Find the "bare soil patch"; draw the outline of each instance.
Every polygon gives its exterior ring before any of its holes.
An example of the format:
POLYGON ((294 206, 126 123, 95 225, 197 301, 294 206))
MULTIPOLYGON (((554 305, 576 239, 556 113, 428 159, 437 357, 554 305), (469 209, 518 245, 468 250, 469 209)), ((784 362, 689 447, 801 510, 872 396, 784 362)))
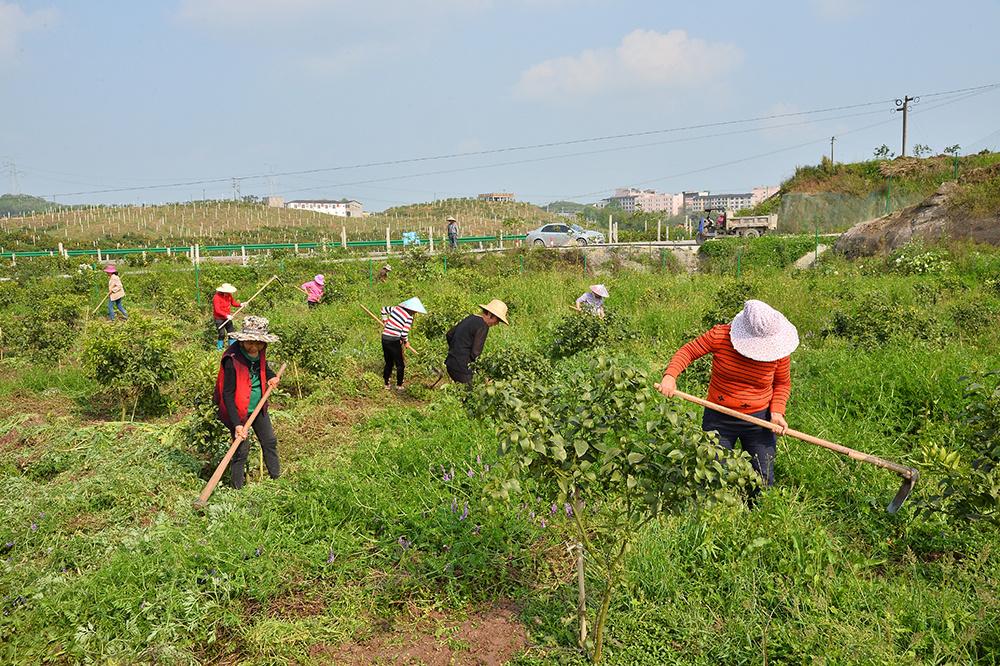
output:
POLYGON ((320 662, 349 665, 386 664, 427 664, 433 666, 465 665, 500 666, 507 663, 527 647, 527 632, 516 616, 516 610, 509 603, 479 611, 462 620, 451 618, 439 613, 429 613, 419 617, 408 616, 404 623, 380 633, 365 641, 335 646, 321 644, 311 647, 310 656, 320 662))

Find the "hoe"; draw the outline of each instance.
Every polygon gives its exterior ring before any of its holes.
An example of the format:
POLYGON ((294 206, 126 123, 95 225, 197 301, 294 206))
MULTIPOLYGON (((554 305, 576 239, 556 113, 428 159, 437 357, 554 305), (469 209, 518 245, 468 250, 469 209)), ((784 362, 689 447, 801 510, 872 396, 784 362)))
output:
POLYGON ((791 429, 785 429, 783 433, 780 427, 772 423, 731 409, 680 391, 675 391, 674 395, 688 401, 771 430, 779 434, 783 434, 846 455, 855 460, 867 463, 892 471, 901 477, 902 483, 894 498, 888 505, 886 511, 891 514, 895 514, 912 492, 919 475, 918 470, 859 451, 791 429))

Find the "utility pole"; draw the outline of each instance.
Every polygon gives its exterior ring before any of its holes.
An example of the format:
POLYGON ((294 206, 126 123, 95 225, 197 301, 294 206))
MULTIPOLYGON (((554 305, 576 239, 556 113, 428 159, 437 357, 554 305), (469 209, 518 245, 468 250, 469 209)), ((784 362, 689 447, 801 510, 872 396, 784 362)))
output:
POLYGON ((12 159, 9 160, 2 165, 8 170, 10 194, 18 194, 19 187, 18 180, 18 175, 19 173, 16 167, 16 162, 12 159))
POLYGON ((903 115, 902 130, 902 141, 901 156, 906 157, 907 131, 907 125, 908 109, 911 102, 916 102, 920 99, 916 97, 904 96, 904 99, 896 99, 895 102, 897 105, 896 112, 901 111, 903 115))
POLYGON ((831 136, 830 143, 830 158, 831 166, 833 165, 834 161, 834 143, 836 138, 835 136, 831 136))
POLYGON ((239 200, 240 194, 240 180, 235 177, 232 178, 233 196, 233 201, 235 202, 239 200))

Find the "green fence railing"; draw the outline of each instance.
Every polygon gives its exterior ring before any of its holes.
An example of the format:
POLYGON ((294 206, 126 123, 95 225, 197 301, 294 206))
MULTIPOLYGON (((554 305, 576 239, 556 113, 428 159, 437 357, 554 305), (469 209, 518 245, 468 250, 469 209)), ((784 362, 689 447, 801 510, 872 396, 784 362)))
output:
MULTIPOLYGON (((66 257, 118 257, 131 255, 152 254, 189 254, 197 246, 199 254, 207 254, 223 252, 231 253, 248 251, 289 250, 330 250, 345 247, 341 242, 302 242, 298 243, 242 244, 119 248, 67 249, 63 250, 66 257)), ((486 243, 525 240, 526 234, 506 236, 479 236, 461 237, 456 240, 459 244, 478 243, 486 243)), ((60 256, 60 250, 7 251, 0 253, 0 259, 14 260, 21 258, 60 256)), ((386 240, 366 240, 364 241, 347 241, 346 248, 373 248, 386 246, 386 240)), ((389 244, 391 248, 408 245, 403 239, 390 239, 389 244)), ((427 239, 419 239, 419 245, 428 245, 427 239)), ((446 245, 447 241, 442 239, 441 244, 446 245)))

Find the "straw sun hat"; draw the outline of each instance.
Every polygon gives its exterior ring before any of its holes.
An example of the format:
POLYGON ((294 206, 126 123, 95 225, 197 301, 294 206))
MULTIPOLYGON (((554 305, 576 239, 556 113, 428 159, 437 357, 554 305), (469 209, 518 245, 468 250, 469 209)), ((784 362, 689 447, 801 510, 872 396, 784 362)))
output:
POLYGON ((279 336, 269 333, 269 322, 267 318, 259 316, 248 316, 244 319, 242 331, 231 333, 229 336, 239 341, 255 341, 269 343, 279 341, 279 336))
POLYGON ((509 321, 507 319, 508 307, 502 300, 494 299, 487 304, 478 306, 483 310, 499 318, 504 324, 509 325, 509 321))
POLYGON ((747 300, 743 310, 735 316, 731 323, 730 338, 734 348, 742 355, 751 359, 764 362, 776 361, 789 355, 800 345, 796 327, 782 314, 764 302, 757 300, 747 300))
POLYGON ((220 285, 216 290, 218 292, 232 294, 237 291, 236 287, 227 282, 220 285))
POLYGON ((593 285, 590 285, 589 290, 594 293, 594 294, 603 298, 608 298, 609 294, 608 289, 602 284, 597 284, 593 285))

